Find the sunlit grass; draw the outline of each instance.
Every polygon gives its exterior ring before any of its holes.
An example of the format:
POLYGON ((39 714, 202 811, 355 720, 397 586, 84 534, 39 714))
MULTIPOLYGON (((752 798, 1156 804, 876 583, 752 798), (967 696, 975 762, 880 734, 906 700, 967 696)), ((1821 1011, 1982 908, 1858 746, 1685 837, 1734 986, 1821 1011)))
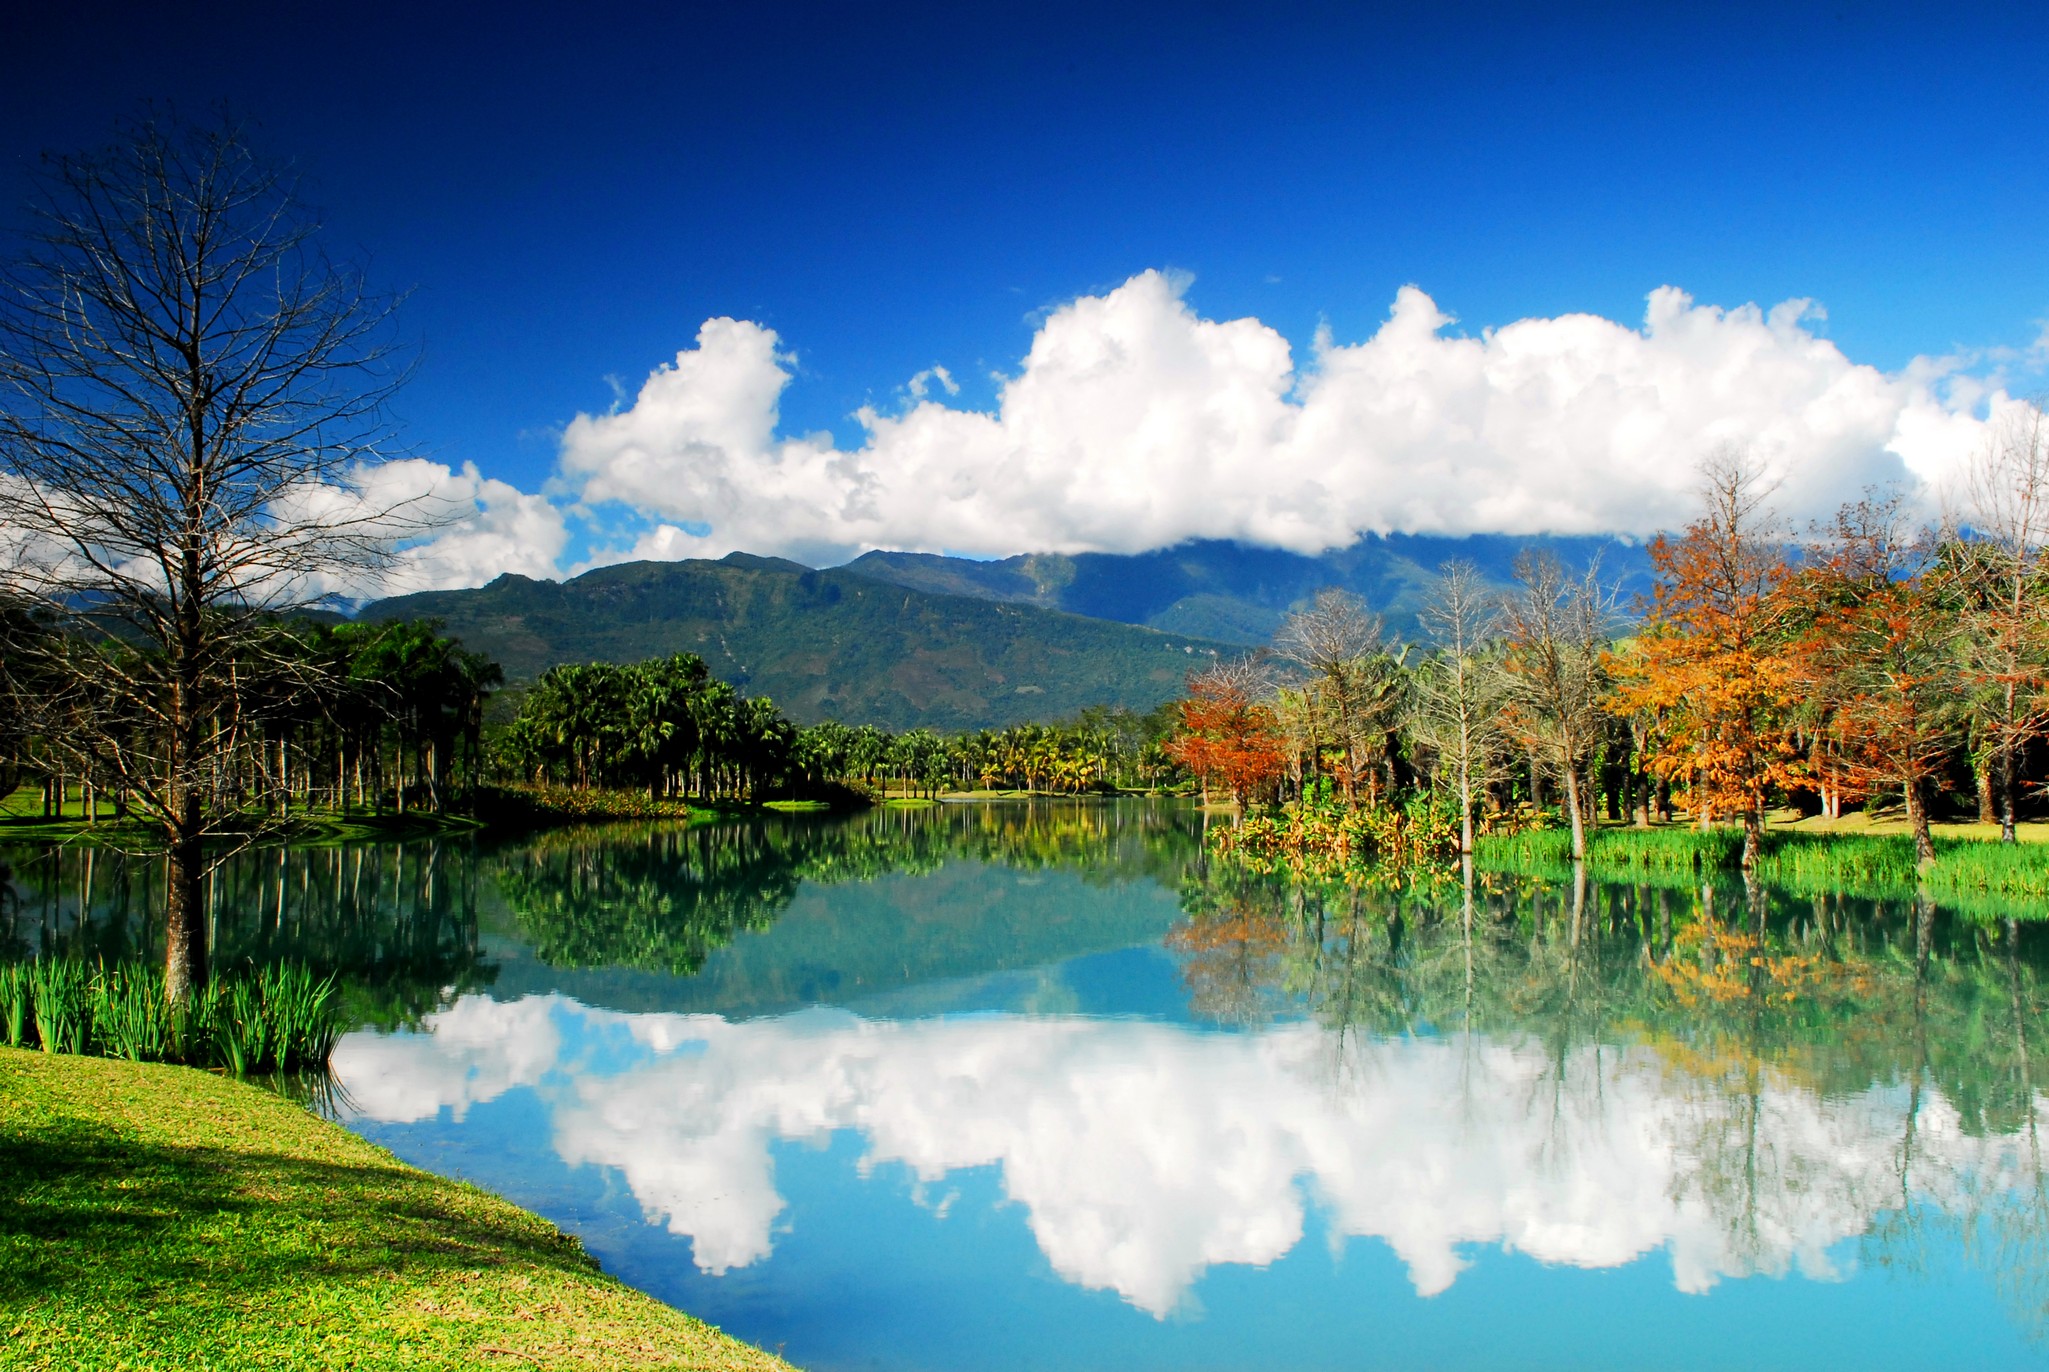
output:
MULTIPOLYGON (((1897 899, 1923 892, 1942 903, 1978 917, 2049 918, 2049 847, 2039 843, 2005 845, 1984 837, 1959 837, 1945 831, 1935 837, 1936 861, 1924 872, 1918 867, 1908 833, 1844 826, 1828 832, 1777 825, 1767 830, 1757 877, 1771 886, 1802 894, 1827 893, 1897 899)), ((1689 826, 1669 825, 1649 828, 1599 827, 1587 833, 1586 861, 1590 874, 1675 887, 1741 868, 1742 833, 1731 825, 1703 831, 1689 826)), ((1475 859, 1487 869, 1557 879, 1570 874, 1570 832, 1551 829, 1510 835, 1482 835, 1475 859)))
POLYGON ((468 1185, 428 1175, 270 1092, 192 1069, 0 1050, 0 1366, 94 1371, 119 1368, 628 1368, 781 1369, 786 1365, 603 1275, 577 1242, 543 1220, 468 1185))

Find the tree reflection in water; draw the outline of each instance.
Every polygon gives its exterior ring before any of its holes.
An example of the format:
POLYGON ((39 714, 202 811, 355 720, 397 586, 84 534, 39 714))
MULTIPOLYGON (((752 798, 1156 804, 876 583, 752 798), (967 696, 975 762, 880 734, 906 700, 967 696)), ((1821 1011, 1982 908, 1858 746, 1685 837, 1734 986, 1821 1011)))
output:
MULTIPOLYGON (((507 842, 439 841, 247 850, 223 857, 207 875, 204 897, 216 956, 223 968, 294 959, 339 976, 357 1024, 407 1024, 468 990, 491 985, 497 972, 479 945, 479 885, 489 883, 542 963, 565 968, 622 967, 689 975, 740 932, 770 928, 804 882, 836 884, 931 872, 947 861, 980 861, 1023 871, 1067 869, 1093 884, 1153 878, 1171 886, 1192 849, 1187 811, 1170 806, 1041 801, 1024 804, 875 810, 854 816, 759 818, 685 828, 672 823, 584 827, 546 832, 507 842)), ((161 957, 162 861, 82 844, 11 849, 0 869, 0 957, 67 956, 114 961, 161 957)))
MULTIPOLYGON (((1580 870, 1546 879, 1492 874, 1286 878, 1213 863, 1192 865, 1181 889, 1186 921, 1171 934, 1194 1012, 1224 1024, 1256 1023, 1293 1010, 1326 1026, 1332 1083, 1341 1089, 1373 1071, 1376 1049, 1414 1035, 1450 1040, 1469 1054, 1481 1044, 1541 1045, 1547 1071, 1530 1085, 1529 1109, 1550 1118, 1547 1148, 1599 1134, 1617 1057, 1650 1053, 1664 1077, 1673 1202, 1711 1219, 1739 1272, 1830 1271, 1830 1255, 1800 1248, 1816 1213, 1835 1209, 1873 1215, 1859 1248, 1866 1263, 1919 1272, 1935 1247, 1960 1250, 1988 1275, 2010 1312, 2038 1340, 2049 1336, 2049 1186, 2045 1186, 2034 1056, 2049 1014, 2043 991, 2044 929, 1950 917, 1924 897, 1898 902, 1710 882, 1701 886, 1595 884, 1580 870), (1831 1106, 1817 1117, 1802 1100, 1831 1106)), ((1572 1164, 1562 1153, 1548 1159, 1562 1175, 1572 1164)))
POLYGON ((741 932, 769 929, 806 882, 833 885, 933 872, 949 861, 979 862, 1024 871, 1068 869, 1094 885, 1150 877, 1172 881, 1192 850, 1185 812, 1165 806, 1042 802, 1016 805, 946 805, 913 809, 881 809, 850 817, 751 819, 685 828, 662 824, 597 826, 556 831, 498 852, 489 860, 492 874, 537 956, 552 966, 633 968, 689 975, 741 932))
MULTIPOLYGON (((344 989, 348 1013, 357 1024, 408 1024, 462 993, 489 985, 495 972, 478 947, 475 850, 469 842, 419 842, 248 850, 219 860, 206 874, 202 893, 217 967, 230 968, 295 960, 336 975, 344 989)), ((52 955, 111 960, 160 958, 163 861, 84 845, 48 845, 9 852, 8 902, 0 907, 0 929, 14 956, 52 955)))

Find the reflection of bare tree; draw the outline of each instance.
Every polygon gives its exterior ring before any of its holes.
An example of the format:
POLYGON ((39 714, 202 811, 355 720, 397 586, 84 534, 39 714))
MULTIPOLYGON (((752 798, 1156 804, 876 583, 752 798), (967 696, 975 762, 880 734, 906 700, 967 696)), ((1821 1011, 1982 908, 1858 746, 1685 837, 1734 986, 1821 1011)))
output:
MULTIPOLYGON (((339 976, 356 1016, 385 1024, 416 1018, 461 991, 490 983, 494 973, 481 954, 475 902, 475 852, 469 845, 428 842, 247 850, 214 864, 202 883, 200 908, 217 963, 226 968, 297 960, 339 976)), ((156 858, 78 844, 16 850, 9 881, 12 941, 28 952, 108 961, 152 960, 161 955, 163 862, 156 858)))
MULTIPOLYGON (((1964 1251, 1992 1277, 2018 1318, 2036 1321, 2049 1301, 2049 1190, 2042 1177, 2030 1047, 2046 1009, 2036 992, 2042 940, 2023 926, 1996 933, 1950 920, 1928 902, 1866 902, 1832 894, 1793 901, 1757 883, 1725 890, 1708 883, 1689 902, 1666 886, 1513 880, 1462 871, 1439 887, 1237 880, 1231 895, 1239 918, 1266 911, 1261 956, 1239 963, 1247 987, 1263 967, 1272 976, 1263 1013, 1294 999, 1331 1030, 1332 1090, 1352 1091, 1390 1038, 1432 1033, 1459 1036, 1462 1093, 1502 1089, 1481 1065, 1489 1043, 1539 1044, 1542 1070, 1518 1078, 1547 1172, 1584 1162, 1576 1153, 1608 1131, 1609 1093, 1648 1064, 1657 1068, 1675 1202, 1706 1224, 1720 1273, 1773 1272, 1830 1262, 1820 1239, 1867 1227, 1870 1259, 1905 1272, 1964 1251)), ((1205 919, 1205 876, 1183 887, 1191 922, 1205 919)))
POLYGON ((1919 1071, 1909 1095, 1894 1207, 1879 1217, 1864 1240, 1866 1259, 1891 1271, 1920 1275, 1934 1270, 1941 1250, 1957 1246, 1969 1264, 1984 1273, 2009 1316, 2032 1343, 2049 1343, 2049 1177, 2045 1177, 2040 1132, 2041 1103, 2033 1082, 2031 1041, 2045 1010, 2036 970, 2020 955, 2021 927, 2010 918, 1999 932, 1999 951, 1968 970, 1984 1012, 1982 1049, 1998 1086, 1979 1103, 1980 1119, 1997 1131, 1985 1136, 2001 1144, 1996 1157, 1977 1167, 1961 1168, 1937 1150, 1914 1146, 1923 1103, 1924 1082, 1935 1075, 1929 1059, 1948 1026, 1929 1020, 1943 1005, 1940 971, 1926 951, 1932 942, 1933 908, 1923 901, 1917 912, 1915 960, 1919 1071))

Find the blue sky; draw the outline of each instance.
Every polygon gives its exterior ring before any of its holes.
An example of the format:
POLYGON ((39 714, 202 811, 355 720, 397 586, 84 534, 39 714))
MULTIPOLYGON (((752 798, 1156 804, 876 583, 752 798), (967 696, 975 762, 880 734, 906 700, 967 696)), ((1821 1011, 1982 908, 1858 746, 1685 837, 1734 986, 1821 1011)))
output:
MULTIPOLYGON (((89 146, 145 96, 196 107, 223 98, 261 121, 264 147, 299 160, 339 242, 367 252, 382 283, 413 291, 404 318, 422 345, 422 369, 401 404, 408 437, 423 454, 565 503, 590 494, 558 472, 564 426, 610 408, 724 315, 776 333, 781 436, 830 430, 840 453, 866 443, 856 409, 901 410, 912 375, 942 365, 961 388, 951 408, 992 412, 1052 314, 1163 268, 1191 319, 1259 321, 1292 347, 1293 384, 1308 372, 1319 325, 1341 346, 1370 340, 1407 283, 1429 294, 1452 336, 1586 311, 1638 330, 1650 291, 1675 285, 1705 307, 1818 301, 1800 330, 1891 379, 1921 356, 1963 355, 1960 370, 2027 392, 2043 382, 2030 349, 2049 315, 2049 179, 2041 87, 2049 41, 2039 8, 1616 6, 629 6, 441 8, 209 5, 202 24, 169 7, 15 7, 0 27, 0 196, 15 206, 36 152, 89 146)), ((997 554, 1002 537, 908 517, 818 530, 786 548, 818 556, 881 539, 997 554)), ((618 530, 669 522, 690 536, 718 524, 758 540, 775 521, 629 500, 570 535, 565 567, 618 530)), ((1252 515, 1216 526, 1167 520, 1158 531, 1315 543, 1252 515)), ((1064 516, 1052 508, 1018 536, 1061 543, 1064 516)), ((1127 543, 1096 528, 1064 540, 1076 547, 1127 543)), ((1402 526, 1369 510, 1354 525, 1402 526)))

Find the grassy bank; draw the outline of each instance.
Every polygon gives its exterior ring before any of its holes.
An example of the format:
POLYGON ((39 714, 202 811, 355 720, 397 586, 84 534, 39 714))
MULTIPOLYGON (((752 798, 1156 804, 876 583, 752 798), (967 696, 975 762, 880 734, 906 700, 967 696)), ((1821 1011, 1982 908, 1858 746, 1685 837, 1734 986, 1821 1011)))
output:
POLYGON ((0 1368, 620 1368, 778 1369, 787 1365, 602 1275, 576 1242, 542 1220, 480 1190, 426 1174, 269 1092, 192 1069, 0 1050, 0 1368))
MULTIPOLYGON (((2049 918, 2049 844, 2035 841, 2006 846, 1988 839, 1939 833, 1935 838, 1936 862, 1926 872, 1917 869, 1911 836, 1901 833, 1811 831, 1786 827, 1767 830, 1758 876, 1768 884, 1791 891, 1904 899, 1919 890, 1967 912, 2049 918)), ((1686 884, 1706 875, 1739 871, 1742 845, 1740 829, 1719 828, 1703 832, 1687 825, 1648 828, 1602 827, 1587 835, 1587 867, 1605 878, 1659 884, 1686 884)), ((1510 835, 1483 835, 1476 844, 1476 862, 1487 869, 1553 876, 1570 870, 1570 835, 1562 829, 1510 835)))

